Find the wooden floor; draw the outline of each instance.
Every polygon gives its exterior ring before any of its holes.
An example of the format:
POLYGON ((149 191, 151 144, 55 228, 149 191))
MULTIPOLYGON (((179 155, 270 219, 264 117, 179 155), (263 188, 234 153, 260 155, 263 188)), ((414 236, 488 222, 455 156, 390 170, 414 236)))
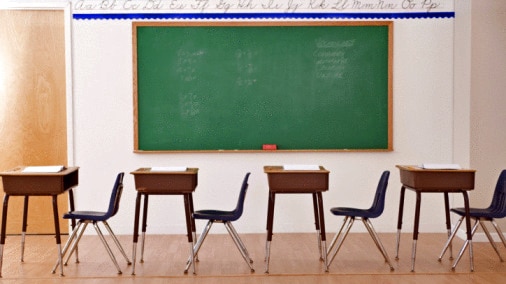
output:
MULTIPOLYGON (((64 269, 65 277, 50 273, 56 259, 56 248, 54 236, 27 236, 24 262, 20 263, 20 236, 8 236, 5 245, 1 283, 107 283, 184 283, 224 284, 259 283, 265 284, 276 283, 334 283, 338 281, 346 283, 428 283, 432 284, 447 283, 504 283, 506 279, 506 262, 500 262, 489 243, 474 243, 475 271, 470 273, 469 258, 467 252, 455 271, 451 270, 452 263, 446 256, 440 263, 437 259, 445 239, 445 235, 424 233, 419 236, 415 272, 411 272, 411 234, 402 234, 399 260, 395 260, 396 234, 379 234, 396 270, 391 271, 367 233, 353 233, 349 235, 340 252, 332 264, 329 272, 325 272, 317 251, 316 234, 275 234, 272 242, 269 274, 264 274, 265 234, 245 234, 241 235, 254 261, 255 272, 251 273, 229 236, 219 234, 209 235, 200 251, 197 266, 197 275, 183 273, 185 262, 188 256, 189 248, 185 235, 147 235, 144 262, 136 264, 136 275, 132 275, 132 266, 127 265, 117 250, 112 245, 123 273, 119 275, 97 236, 84 236, 80 244, 80 263, 76 264, 73 257, 64 269)), ((132 236, 118 236, 130 259, 132 250, 132 236)), ((454 256, 463 242, 457 239, 454 244, 454 256)), ((498 244, 501 253, 506 257, 506 249, 502 244, 498 244)), ((140 244, 137 254, 137 261, 140 257, 140 244)))

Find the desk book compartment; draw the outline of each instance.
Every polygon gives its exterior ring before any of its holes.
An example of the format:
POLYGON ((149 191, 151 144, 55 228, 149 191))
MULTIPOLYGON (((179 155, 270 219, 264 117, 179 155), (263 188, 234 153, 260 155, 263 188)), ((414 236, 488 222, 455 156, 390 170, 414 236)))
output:
POLYGON ((57 195, 62 193, 69 189, 78 185, 78 172, 77 168, 69 168, 57 173, 24 173, 20 171, 12 172, 2 175, 3 188, 5 193, 11 195, 57 195))

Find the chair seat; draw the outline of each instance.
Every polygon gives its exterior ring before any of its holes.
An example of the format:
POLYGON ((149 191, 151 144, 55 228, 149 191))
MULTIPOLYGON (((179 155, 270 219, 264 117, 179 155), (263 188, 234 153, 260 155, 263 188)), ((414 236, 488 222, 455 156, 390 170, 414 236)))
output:
POLYGON ((110 216, 108 216, 107 212, 89 211, 72 211, 74 212, 69 212, 64 214, 63 217, 65 219, 85 219, 87 220, 100 222, 101 221, 107 220, 110 216))
MULTIPOLYGON (((475 218, 497 219, 506 217, 505 212, 500 211, 489 208, 469 208, 470 217, 475 218)), ((461 207, 457 208, 452 208, 451 211, 461 216, 465 216, 465 208, 461 207)))
POLYGON ((198 210, 200 211, 195 211, 193 215, 195 219, 201 219, 219 221, 230 221, 228 222, 236 221, 240 216, 240 214, 236 214, 236 212, 234 211, 211 210, 198 210))
POLYGON ((330 210, 333 215, 340 216, 360 217, 361 218, 375 218, 381 215, 374 211, 372 211, 368 209, 362 209, 346 207, 335 207, 330 209, 330 210))

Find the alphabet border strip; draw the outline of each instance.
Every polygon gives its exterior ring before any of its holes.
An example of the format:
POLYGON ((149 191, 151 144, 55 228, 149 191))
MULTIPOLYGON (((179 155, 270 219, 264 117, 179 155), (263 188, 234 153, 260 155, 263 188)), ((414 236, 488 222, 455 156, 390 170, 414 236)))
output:
POLYGON ((255 20, 260 19, 264 20, 269 19, 294 19, 317 20, 340 19, 423 19, 446 18, 455 18, 455 12, 415 12, 411 13, 93 13, 73 14, 73 19, 78 20, 255 20))

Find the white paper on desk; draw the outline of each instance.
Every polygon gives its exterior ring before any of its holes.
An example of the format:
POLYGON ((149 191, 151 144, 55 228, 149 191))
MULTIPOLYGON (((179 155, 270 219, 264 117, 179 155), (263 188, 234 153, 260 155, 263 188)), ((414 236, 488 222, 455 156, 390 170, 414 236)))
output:
POLYGON ((461 169, 460 165, 458 164, 439 164, 429 163, 425 163, 420 166, 424 169, 439 169, 456 170, 461 169))
POLYGON ((283 168, 285 170, 318 170, 320 169, 319 165, 284 165, 283 168))
POLYGON ((31 166, 25 167, 22 171, 22 172, 29 173, 56 173, 61 171, 65 168, 64 167, 63 165, 57 165, 55 166, 31 166))
POLYGON ((162 172, 182 172, 187 171, 187 167, 179 166, 170 166, 168 167, 153 167, 152 166, 151 171, 162 172))

